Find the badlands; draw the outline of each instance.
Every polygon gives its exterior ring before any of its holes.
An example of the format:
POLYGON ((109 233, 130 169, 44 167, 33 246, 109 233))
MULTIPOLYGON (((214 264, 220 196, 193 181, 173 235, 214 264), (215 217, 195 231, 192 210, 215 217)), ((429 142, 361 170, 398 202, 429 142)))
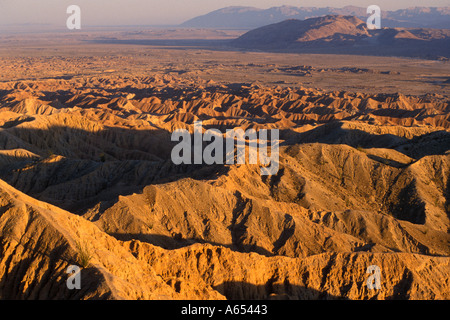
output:
POLYGON ((140 32, 122 31, 81 32, 74 35, 0 35, 0 299, 294 299, 450 299, 450 97, 450 65, 447 61, 352 55, 283 53, 238 50, 227 46, 226 41, 242 35, 238 31, 190 30, 189 41, 185 30, 144 29, 140 32), (173 165, 170 155, 175 144, 170 137, 177 128, 192 131, 196 120, 202 120, 204 129, 278 129, 280 133, 280 170, 275 176, 260 176, 258 165, 173 165), (70 291, 66 285, 69 265, 81 266, 82 289, 70 291), (381 271, 381 289, 368 289, 366 269, 375 264, 381 271))

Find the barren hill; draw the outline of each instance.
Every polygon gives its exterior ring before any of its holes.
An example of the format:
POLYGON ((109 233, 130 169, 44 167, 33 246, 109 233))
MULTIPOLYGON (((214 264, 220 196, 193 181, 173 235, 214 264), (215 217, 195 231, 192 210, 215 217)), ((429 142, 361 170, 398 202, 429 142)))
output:
POLYGON ((369 36, 369 33, 363 21, 353 16, 325 16, 325 17, 303 20, 290 19, 276 24, 263 27, 249 32, 238 38, 235 42, 238 46, 240 44, 252 46, 263 46, 271 44, 277 46, 293 42, 305 42, 319 40, 332 40, 336 36, 348 37, 369 36))
POLYGON ((448 277, 449 263, 448 258, 426 256, 417 254, 325 253, 307 258, 265 257, 254 253, 248 254, 236 252, 222 246, 203 245, 199 244, 175 250, 166 250, 141 241, 120 242, 97 228, 93 223, 58 208, 31 198, 0 181, 0 188, 2 212, 0 219, 1 242, 0 247, 0 298, 5 299, 222 299, 295 299, 374 298, 448 299, 448 284, 439 280, 448 277), (376 264, 385 270, 382 294, 375 295, 364 286, 366 266, 376 264), (81 276, 83 285, 81 290, 69 291, 66 286, 67 268, 71 264, 82 264, 81 276))
POLYGON ((365 22, 353 16, 334 15, 302 20, 292 19, 255 29, 244 34, 231 43, 235 46, 241 48, 267 50, 281 52, 302 52, 364 54, 379 55, 389 55, 423 57, 449 57, 450 47, 450 32, 446 30, 387 28, 376 30, 368 30, 365 22))

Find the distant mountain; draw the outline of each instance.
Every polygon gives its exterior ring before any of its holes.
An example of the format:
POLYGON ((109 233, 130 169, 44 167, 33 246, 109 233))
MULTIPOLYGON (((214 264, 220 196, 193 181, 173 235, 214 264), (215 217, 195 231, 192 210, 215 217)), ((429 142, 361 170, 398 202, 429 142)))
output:
POLYGON ((350 16, 327 16, 323 17, 302 20, 292 19, 262 27, 246 33, 234 41, 234 44, 245 46, 266 47, 277 47, 281 44, 287 44, 291 45, 300 42, 307 42, 321 40, 325 41, 334 40, 349 40, 358 37, 368 37, 369 33, 364 22, 356 17, 350 16))
POLYGON ((427 28, 450 29, 450 7, 443 7, 439 8, 429 7, 413 7, 407 9, 399 10, 391 12, 387 12, 385 18, 387 19, 386 24, 387 27, 396 27, 427 28))
MULTIPOLYGON (((353 6, 348 6, 341 8, 328 8, 305 7, 282 6, 266 9, 260 9, 252 7, 229 7, 217 10, 207 14, 189 20, 180 25, 184 27, 207 28, 242 29, 252 29, 279 22, 289 19, 293 19, 304 20, 310 18, 328 15, 350 15, 355 16, 365 21, 368 16, 365 8, 353 6)), ((425 7, 415 7, 394 11, 382 11, 382 26, 387 27, 427 28, 450 29, 450 7, 435 8, 425 7)))
POLYGON ((287 52, 337 53, 346 54, 360 54, 406 56, 429 58, 450 57, 450 29, 427 29, 423 28, 417 29, 409 28, 384 28, 380 30, 368 30, 366 22, 354 16, 331 15, 303 20, 292 19, 258 28, 244 34, 240 37, 232 41, 232 45, 240 48, 287 52))
POLYGON ((290 18, 303 19, 308 17, 329 14, 329 10, 324 8, 299 8, 291 6, 283 6, 281 7, 275 7, 265 10, 252 7, 229 7, 217 10, 202 16, 197 17, 185 22, 180 26, 187 27, 214 28, 252 29, 265 25, 282 21, 290 18))

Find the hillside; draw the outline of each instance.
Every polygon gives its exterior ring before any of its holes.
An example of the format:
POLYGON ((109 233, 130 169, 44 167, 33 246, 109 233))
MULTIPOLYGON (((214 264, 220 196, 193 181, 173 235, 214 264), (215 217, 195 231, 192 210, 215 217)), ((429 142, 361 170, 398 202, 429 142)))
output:
MULTIPOLYGON (((104 299, 407 299, 449 299, 448 275, 449 265, 449 193, 450 177, 449 100, 444 97, 370 94, 248 85, 215 85, 164 75, 149 77, 129 77, 113 76, 7 82, 0 84, 0 146, 0 200, 0 294, 1 298, 104 299), (175 166, 170 160, 170 133, 177 128, 191 128, 197 118, 217 128, 281 128, 280 172, 274 176, 262 178, 256 165, 226 166, 175 166), (65 286, 65 268, 79 262, 83 250, 92 256, 82 272, 88 284, 81 292, 69 292, 65 286), (369 291, 365 283, 367 266, 377 264, 383 271, 383 291, 369 291)), ((355 19, 346 21, 340 27, 367 34, 355 19)), ((318 37, 306 29, 302 37, 318 37)))
POLYGON ((241 48, 267 50, 279 52, 300 52, 362 54, 379 55, 389 55, 437 58, 442 57, 450 57, 450 30, 387 28, 376 30, 368 30, 365 22, 353 16, 334 15, 302 20, 292 19, 255 29, 244 34, 232 42, 233 46, 241 48))
POLYGON ((440 281, 434 281, 427 276, 430 271, 444 278, 448 277, 448 259, 410 254, 366 254, 362 253, 332 254, 325 253, 313 258, 266 257, 255 254, 244 254, 220 246, 198 245, 176 250, 167 250, 139 241, 120 242, 97 228, 93 223, 58 208, 31 198, 0 180, 0 195, 2 210, 0 221, 1 242, 0 247, 0 299, 7 299, 178 299, 300 299, 335 298, 342 295, 352 298, 373 297, 373 293, 364 288, 365 265, 376 263, 385 270, 392 270, 386 277, 386 292, 377 298, 389 297, 398 298, 405 294, 404 289, 392 285, 414 279, 407 290, 410 298, 448 299, 448 286, 440 281), (66 268, 72 264, 79 264, 84 253, 90 254, 81 271, 82 289, 69 291, 66 286, 66 268), (353 270, 351 275, 343 272, 344 266, 353 270), (331 289, 326 293, 321 291, 324 284, 331 289), (324 277, 328 273, 333 276, 324 277))

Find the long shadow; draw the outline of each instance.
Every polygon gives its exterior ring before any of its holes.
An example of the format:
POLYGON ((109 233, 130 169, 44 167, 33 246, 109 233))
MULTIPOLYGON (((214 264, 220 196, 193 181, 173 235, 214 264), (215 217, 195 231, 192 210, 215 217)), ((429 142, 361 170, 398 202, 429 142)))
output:
POLYGON ((11 120, 4 123, 1 127, 5 129, 12 128, 19 125, 23 123, 34 121, 36 119, 33 117, 27 117, 27 118, 11 120))
MULTIPOLYGON (((310 143, 335 144, 342 144, 357 148, 361 147, 366 149, 373 148, 380 148, 393 149, 410 157, 417 160, 426 156, 435 155, 445 155, 450 149, 450 132, 443 130, 437 131, 414 137, 410 139, 390 134, 373 134, 357 129, 349 129, 343 128, 344 123, 340 121, 332 121, 309 131, 302 133, 298 133, 284 134, 289 137, 281 144, 287 146, 310 143)), ((372 160, 387 162, 391 165, 397 167, 405 166, 396 161, 382 158, 375 156, 371 156, 372 160)))
POLYGON ((57 300, 79 300, 89 296, 92 299, 108 299, 112 293, 106 293, 102 294, 97 290, 105 280, 104 275, 97 269, 92 267, 81 269, 81 290, 68 290, 66 280, 69 275, 63 270, 59 269, 61 261, 68 266, 71 264, 77 265, 77 261, 68 260, 64 257, 66 248, 64 245, 55 247, 49 252, 48 256, 43 256, 39 251, 40 247, 39 245, 31 251, 29 257, 20 259, 17 255, 11 255, 4 262, 6 266, 5 271, 0 279, 0 300, 57 300), (46 269, 42 276, 31 279, 27 279, 29 274, 35 273, 40 269, 46 269), (23 285, 24 279, 30 280, 26 286, 23 285), (8 268, 11 263, 14 263, 14 267, 8 268))
POLYGON ((272 53, 293 53, 316 54, 324 54, 382 56, 394 56, 433 59, 437 59, 442 56, 449 57, 450 44, 448 39, 425 40, 405 39, 398 39, 394 40, 387 37, 383 38, 367 38, 356 41, 335 41, 319 40, 304 42, 300 42, 292 41, 288 43, 277 43, 261 45, 262 44, 251 44, 247 45, 240 42, 232 42, 231 46, 242 50, 271 52, 272 53))
POLYGON ((325 291, 319 291, 315 289, 291 284, 287 279, 282 283, 275 283, 275 279, 270 279, 265 285, 257 285, 239 281, 228 281, 213 287, 213 288, 223 295, 229 300, 298 300, 349 300, 344 296, 339 296, 333 295, 325 291))
MULTIPOLYGON (((444 198, 445 196, 445 209, 447 216, 449 219, 450 221, 450 177, 449 177, 446 184, 445 189, 444 198)), ((447 229, 447 233, 450 233, 450 225, 447 229)))
MULTIPOLYGON (((239 281, 227 281, 212 287, 225 296, 229 300, 235 301, 244 300, 304 300, 308 301, 317 300, 350 300, 345 295, 348 290, 352 287, 352 284, 341 287, 341 296, 331 294, 325 291, 321 291, 303 286, 291 284, 287 279, 282 283, 275 282, 276 279, 270 279, 265 285, 257 285, 239 281)), ((409 300, 409 293, 413 280, 412 275, 406 271, 402 279, 394 288, 394 293, 390 296, 386 297, 386 300, 409 300)), ((375 295, 368 299, 377 299, 377 295, 375 295)))
POLYGON ((373 155, 368 155, 368 159, 369 158, 375 161, 388 165, 392 167, 399 168, 406 168, 409 164, 402 163, 391 159, 388 159, 373 155))
MULTIPOLYGON (((203 49, 215 51, 249 51, 277 53, 332 54, 360 55, 377 56, 396 56, 420 58, 435 59, 441 56, 449 56, 450 45, 448 39, 439 39, 430 41, 410 39, 398 39, 394 40, 387 37, 378 37, 363 39, 359 37, 353 37, 354 38, 341 41, 334 41, 329 42, 329 39, 304 42, 296 42, 296 39, 288 42, 264 44, 258 43, 248 43, 240 39, 226 40, 186 39, 165 40, 155 39, 104 39, 84 40, 88 43, 97 44, 132 45, 137 45, 170 49, 176 50, 203 49)), ((347 38, 352 36, 345 35, 347 38)))
POLYGON ((155 39, 138 39, 134 40, 120 39, 97 39, 95 40, 85 40, 85 42, 93 44, 103 44, 126 45, 132 45, 151 46, 172 49, 184 50, 191 49, 199 49, 220 50, 229 51, 234 49, 231 45, 230 47, 231 41, 229 40, 222 40, 194 39, 169 39, 165 40, 155 39))
POLYGON ((162 248, 168 250, 178 249, 190 246, 197 243, 224 247, 234 251, 247 253, 254 252, 267 257, 275 256, 274 254, 263 248, 256 245, 250 245, 239 243, 237 240, 236 243, 228 244, 219 243, 198 238, 183 238, 182 234, 177 234, 172 237, 163 235, 153 234, 142 234, 120 233, 107 233, 111 236, 119 240, 124 241, 139 240, 139 241, 148 243, 162 248))
POLYGON ((2 165, 0 169, 0 178, 21 191, 40 200, 51 203, 72 212, 79 213, 100 201, 116 202, 118 197, 141 192, 146 185, 166 183, 189 177, 197 180, 214 179, 228 172, 228 168, 222 165, 201 165, 189 164, 175 165, 171 160, 171 150, 176 143, 171 141, 171 134, 163 129, 147 130, 137 130, 118 128, 108 128, 102 131, 92 132, 68 127, 57 126, 46 129, 10 128, 0 132, 0 148, 6 150, 25 149, 38 155, 30 158, 22 156, 1 155, 2 165))

